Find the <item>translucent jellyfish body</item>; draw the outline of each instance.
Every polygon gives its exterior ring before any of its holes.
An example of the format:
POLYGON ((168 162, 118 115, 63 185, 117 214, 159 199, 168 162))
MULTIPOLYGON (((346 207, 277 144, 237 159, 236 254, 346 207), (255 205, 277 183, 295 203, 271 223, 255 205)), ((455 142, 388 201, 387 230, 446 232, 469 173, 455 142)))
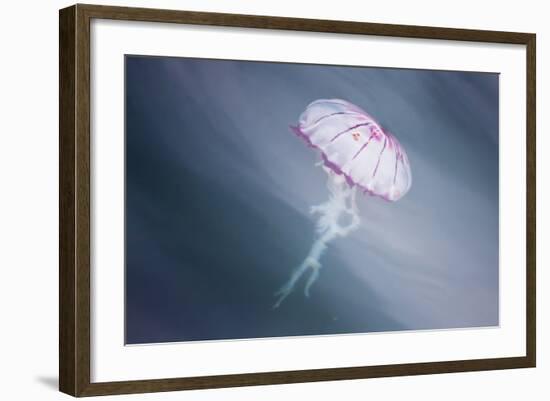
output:
POLYGON ((344 100, 336 99, 321 99, 310 103, 300 117, 298 125, 290 128, 311 146, 319 150, 326 166, 333 170, 336 174, 343 175, 350 186, 356 186, 364 192, 379 196, 388 201, 396 201, 405 195, 410 188, 412 181, 410 166, 406 153, 393 135, 386 131, 367 113, 357 106, 344 100))
POLYGON ((388 201, 397 201, 409 191, 412 182, 409 162, 405 152, 395 137, 386 131, 368 114, 358 107, 344 100, 336 99, 321 99, 310 103, 301 115, 297 126, 291 126, 292 131, 320 153, 323 169, 327 175, 328 201, 311 207, 310 212, 317 216, 316 227, 316 237, 303 261, 295 267, 287 281, 275 293, 277 300, 273 307, 278 308, 294 289, 297 283, 306 272, 310 273, 304 288, 305 297, 309 296, 311 287, 318 278, 322 266, 320 260, 330 243, 337 238, 345 237, 358 228, 361 222, 356 201, 356 193, 358 189, 364 193, 378 196, 388 201), (348 215, 349 224, 342 224, 340 217, 348 215))

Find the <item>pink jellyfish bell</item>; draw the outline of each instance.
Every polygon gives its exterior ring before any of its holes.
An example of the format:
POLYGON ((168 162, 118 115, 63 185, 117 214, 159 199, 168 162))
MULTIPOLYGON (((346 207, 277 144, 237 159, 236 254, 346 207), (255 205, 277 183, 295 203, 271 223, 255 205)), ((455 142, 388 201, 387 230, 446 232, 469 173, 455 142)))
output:
POLYGON ((385 130, 367 113, 356 105, 341 99, 320 99, 310 103, 300 117, 298 126, 291 126, 292 131, 309 145, 320 152, 323 168, 328 176, 327 186, 330 194, 328 202, 311 207, 311 213, 319 215, 316 226, 317 237, 304 261, 294 270, 289 279, 275 294, 279 298, 273 307, 278 308, 282 302, 292 291, 296 283, 305 272, 311 269, 311 274, 305 286, 305 295, 309 296, 310 287, 317 278, 321 265, 319 261, 329 242, 338 237, 345 237, 359 226, 360 220, 356 203, 356 193, 357 189, 366 194, 378 196, 387 201, 397 201, 409 191, 412 181, 410 166, 406 153, 394 136, 385 130), (343 227, 340 222, 343 215, 348 215, 350 223, 343 227))
POLYGON ((311 103, 301 115, 298 127, 291 127, 293 131, 310 145, 320 151, 325 165, 337 174, 343 174, 350 186, 356 186, 364 192, 379 196, 388 201, 396 201, 406 194, 411 185, 411 175, 410 166, 405 152, 395 137, 384 129, 367 113, 358 107, 344 100, 336 99, 325 100, 321 99, 311 103))

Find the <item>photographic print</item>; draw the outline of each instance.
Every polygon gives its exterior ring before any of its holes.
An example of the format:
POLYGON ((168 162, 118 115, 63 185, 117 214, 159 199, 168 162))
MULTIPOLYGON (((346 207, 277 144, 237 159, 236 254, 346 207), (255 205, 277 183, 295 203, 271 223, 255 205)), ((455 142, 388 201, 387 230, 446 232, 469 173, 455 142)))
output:
POLYGON ((267 338, 489 327, 499 326, 499 77, 498 73, 431 70, 125 55, 125 328, 127 344, 267 338))

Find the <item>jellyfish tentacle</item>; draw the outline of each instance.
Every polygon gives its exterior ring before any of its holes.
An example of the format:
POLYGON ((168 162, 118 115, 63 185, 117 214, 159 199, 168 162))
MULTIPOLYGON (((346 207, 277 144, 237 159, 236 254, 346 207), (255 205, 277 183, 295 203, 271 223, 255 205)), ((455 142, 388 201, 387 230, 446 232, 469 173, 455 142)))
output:
POLYGON ((313 284, 317 279, 319 276, 319 272, 321 267, 322 267, 320 263, 318 261, 311 259, 310 262, 311 262, 310 266, 312 270, 312 271, 305 285, 304 290, 304 295, 309 298, 310 293, 310 289, 313 284))
POLYGON ((278 308, 281 304, 291 293, 299 280, 307 271, 311 269, 311 273, 306 282, 304 289, 304 296, 309 297, 311 288, 320 275, 321 263, 319 262, 329 243, 338 237, 345 237, 359 226, 360 220, 356 203, 356 187, 349 188, 346 183, 329 170, 324 168, 328 175, 327 187, 328 187, 330 194, 328 201, 310 208, 310 213, 319 215, 316 225, 317 238, 312 245, 306 257, 302 262, 292 273, 288 280, 274 295, 279 297, 273 307, 274 309, 278 308), (352 217, 350 223, 346 226, 342 226, 339 222, 341 214, 348 214, 352 217))
POLYGON ((339 231, 338 232, 339 236, 344 237, 354 230, 359 227, 361 221, 360 219, 356 202, 356 189, 355 187, 351 189, 351 193, 349 201, 351 205, 345 209, 345 212, 350 215, 351 219, 350 223, 346 227, 338 226, 339 231))
POLYGON ((299 269, 294 272, 291 277, 279 290, 274 293, 275 296, 278 297, 275 303, 272 308, 277 309, 287 297, 291 294, 294 289, 296 283, 301 277, 309 267, 308 265, 302 264, 299 269))
POLYGON ((325 212, 326 208, 326 204, 324 202, 323 204, 315 205, 310 207, 310 214, 314 215, 317 214, 322 214, 325 212))
POLYGON ((309 296, 309 289, 318 276, 321 265, 318 260, 326 247, 324 242, 324 238, 319 238, 313 245, 308 255, 300 265, 294 270, 289 279, 274 295, 279 297, 273 308, 278 308, 284 300, 293 290, 296 284, 308 269, 312 269, 312 273, 306 285, 306 296, 309 296))
POLYGON ((273 309, 277 309, 280 305, 293 290, 296 283, 307 270, 309 266, 306 264, 307 258, 296 269, 295 269, 286 283, 276 291, 274 295, 279 297, 273 307, 273 309))

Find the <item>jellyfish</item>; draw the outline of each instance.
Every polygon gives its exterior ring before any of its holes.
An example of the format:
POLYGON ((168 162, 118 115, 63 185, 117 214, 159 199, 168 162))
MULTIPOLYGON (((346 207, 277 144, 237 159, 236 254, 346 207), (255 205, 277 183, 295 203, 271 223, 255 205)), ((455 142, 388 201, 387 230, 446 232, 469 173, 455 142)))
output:
POLYGON ((311 287, 318 278, 322 266, 320 261, 330 242, 338 238, 346 237, 360 226, 361 222, 356 201, 358 191, 364 195, 377 196, 388 202, 397 201, 409 191, 412 181, 410 166, 406 153, 395 137, 384 129, 367 113, 356 105, 342 99, 318 99, 309 104, 301 115, 297 126, 290 126, 291 131, 319 153, 321 161, 315 164, 321 167, 327 176, 328 201, 310 208, 310 213, 317 217, 315 228, 315 239, 302 263, 295 268, 286 282, 275 294, 277 298, 273 308, 278 308, 295 287, 297 283, 304 274, 310 272, 304 288, 304 296, 309 297, 311 287))

